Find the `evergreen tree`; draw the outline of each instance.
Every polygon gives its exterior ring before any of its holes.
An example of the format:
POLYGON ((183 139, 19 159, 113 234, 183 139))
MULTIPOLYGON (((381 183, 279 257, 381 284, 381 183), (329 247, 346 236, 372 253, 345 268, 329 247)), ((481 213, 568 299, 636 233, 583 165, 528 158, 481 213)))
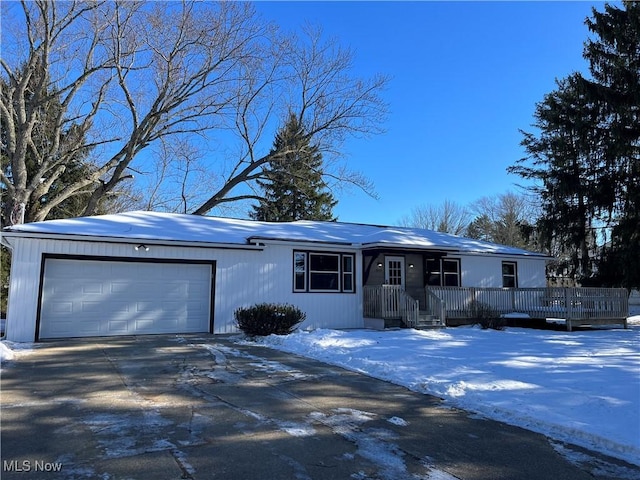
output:
POLYGON ((541 185, 535 188, 540 197, 543 214, 538 222, 538 227, 545 249, 551 252, 551 243, 557 243, 568 258, 568 276, 575 279, 590 277, 593 269, 590 252, 593 248, 593 233, 592 226, 599 213, 589 199, 598 180, 595 175, 594 160, 598 158, 597 145, 597 133, 591 125, 596 117, 595 107, 589 100, 581 76, 576 74, 557 82, 558 89, 546 95, 543 101, 536 105, 534 126, 542 132, 539 136, 523 132, 524 138, 522 142, 529 156, 509 170, 526 178, 537 180, 541 185), (523 163, 532 159, 532 167, 523 163))
POLYGON ((311 144, 300 120, 291 112, 284 127, 277 133, 272 150, 273 158, 263 172, 263 180, 257 181, 263 192, 263 197, 250 214, 251 218, 263 221, 282 222, 300 220, 312 220, 335 221, 332 210, 337 203, 323 179, 323 166, 322 155, 317 146, 311 144))
POLYGON ((581 282, 632 287, 640 285, 640 190, 640 14, 640 3, 624 2, 622 8, 605 4, 605 12, 593 11, 593 16, 585 22, 597 38, 586 42, 584 56, 589 61, 591 79, 575 74, 557 82, 558 88, 537 104, 534 116, 539 134, 525 133, 522 143, 529 155, 508 170, 523 177, 539 181, 533 189, 540 195, 543 213, 538 225, 540 234, 548 246, 552 244, 560 245, 566 256, 569 275, 581 282), (603 253, 602 245, 608 239, 607 246, 603 253))
POLYGON ((600 107, 602 158, 600 167, 603 171, 602 180, 594 192, 595 201, 603 208, 608 210, 612 221, 611 243, 606 244, 599 262, 596 280, 601 284, 613 286, 640 287, 640 2, 625 1, 622 8, 606 4, 603 12, 593 11, 593 19, 587 19, 587 25, 596 38, 585 42, 585 57, 589 62, 593 80, 587 82, 591 95, 600 107))
POLYGON ((495 223, 485 214, 481 214, 474 219, 468 226, 466 234, 467 237, 489 242, 493 241, 495 232, 495 223))

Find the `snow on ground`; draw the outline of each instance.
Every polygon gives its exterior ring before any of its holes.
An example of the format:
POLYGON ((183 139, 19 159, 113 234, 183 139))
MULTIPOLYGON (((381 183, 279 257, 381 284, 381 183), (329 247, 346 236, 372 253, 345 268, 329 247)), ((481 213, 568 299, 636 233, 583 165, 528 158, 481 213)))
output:
POLYGON ((316 359, 398 384, 419 392, 435 395, 445 400, 445 404, 542 433, 556 440, 569 442, 640 465, 640 316, 629 318, 630 328, 566 332, 513 328, 498 331, 467 327, 420 331, 409 329, 381 331, 356 330, 346 331, 328 330, 300 331, 288 336, 271 336, 257 341, 262 345, 316 359))
POLYGON ((0 343, 0 366, 2 362, 14 360, 18 357, 23 354, 27 354, 34 348, 36 348, 36 345, 29 343, 18 343, 6 340, 2 340, 0 343))
POLYGON ((14 357, 13 351, 3 342, 0 342, 0 361, 5 361, 12 360, 14 357))

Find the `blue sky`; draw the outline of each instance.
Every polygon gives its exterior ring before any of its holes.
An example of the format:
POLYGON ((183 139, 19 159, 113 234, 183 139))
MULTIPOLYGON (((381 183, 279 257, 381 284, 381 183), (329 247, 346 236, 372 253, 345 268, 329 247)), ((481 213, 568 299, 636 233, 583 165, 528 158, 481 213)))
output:
POLYGON ((259 2, 256 6, 260 13, 286 28, 295 29, 307 21, 320 25, 327 36, 334 36, 355 51, 355 74, 366 76, 382 73, 393 77, 384 96, 390 107, 385 134, 371 138, 351 140, 343 146, 349 166, 364 173, 374 182, 380 198, 375 200, 355 190, 340 195, 335 212, 341 221, 393 224, 420 204, 440 204, 447 199, 466 205, 480 198, 516 190, 520 179, 506 173, 506 168, 524 155, 519 129, 530 130, 535 104, 555 87, 555 80, 576 71, 587 72, 587 65, 582 56, 583 44, 590 34, 583 20, 590 15, 592 5, 601 11, 604 4, 595 2, 259 2))

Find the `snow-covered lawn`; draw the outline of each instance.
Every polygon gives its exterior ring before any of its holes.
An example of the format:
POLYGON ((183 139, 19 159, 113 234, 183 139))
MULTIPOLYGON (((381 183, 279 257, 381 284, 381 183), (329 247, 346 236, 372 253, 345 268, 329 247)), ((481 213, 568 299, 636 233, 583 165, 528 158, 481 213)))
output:
POLYGON ((618 329, 565 332, 512 328, 501 331, 464 327, 425 331, 410 330, 371 331, 365 330, 341 331, 332 330, 300 331, 288 336, 271 336, 257 341, 263 345, 323 361, 443 398, 448 405, 540 432, 552 438, 577 444, 640 465, 640 317, 631 318, 629 330, 618 329))

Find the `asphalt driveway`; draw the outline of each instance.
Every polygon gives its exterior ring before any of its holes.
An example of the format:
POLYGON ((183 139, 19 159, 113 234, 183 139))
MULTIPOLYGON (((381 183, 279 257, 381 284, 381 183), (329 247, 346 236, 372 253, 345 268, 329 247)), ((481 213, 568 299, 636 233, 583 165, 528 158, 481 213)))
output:
POLYGON ((238 345, 230 338, 206 335, 160 336, 85 339, 45 343, 3 366, 1 384, 1 479, 227 479, 231 480, 326 479, 443 479, 547 479, 640 478, 640 469, 575 447, 555 444, 543 436, 497 422, 485 420, 445 406, 438 399, 322 363, 255 346, 238 345))

